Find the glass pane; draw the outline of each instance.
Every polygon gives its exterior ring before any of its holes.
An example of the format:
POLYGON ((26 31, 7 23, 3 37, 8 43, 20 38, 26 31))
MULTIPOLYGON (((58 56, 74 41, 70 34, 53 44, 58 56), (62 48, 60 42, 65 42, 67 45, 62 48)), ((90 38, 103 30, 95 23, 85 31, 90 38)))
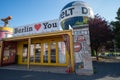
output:
POLYGON ((50 48, 51 46, 51 63, 56 63, 56 43, 54 42, 52 42, 50 48))
POLYGON ((65 43, 63 42, 58 42, 58 48, 59 52, 58 50, 59 58, 59 63, 66 63, 66 52, 65 43))
POLYGON ((13 41, 13 44, 12 42, 6 43, 8 42, 5 42, 3 48, 4 46, 3 51, 3 55, 2 59, 3 61, 1 62, 6 63, 14 63, 15 61, 16 49, 16 45, 13 41))
POLYGON ((40 62, 40 61, 41 55, 40 57, 41 51, 41 44, 36 44, 35 53, 35 62, 40 62))
POLYGON ((27 62, 27 56, 28 50, 28 46, 29 45, 25 44, 23 46, 23 53, 22 58, 22 62, 27 62))
POLYGON ((31 44, 30 56, 30 62, 34 62, 34 44, 31 44))
POLYGON ((44 55, 43 53, 44 60, 42 60, 46 63, 48 63, 48 43, 44 43, 44 55))

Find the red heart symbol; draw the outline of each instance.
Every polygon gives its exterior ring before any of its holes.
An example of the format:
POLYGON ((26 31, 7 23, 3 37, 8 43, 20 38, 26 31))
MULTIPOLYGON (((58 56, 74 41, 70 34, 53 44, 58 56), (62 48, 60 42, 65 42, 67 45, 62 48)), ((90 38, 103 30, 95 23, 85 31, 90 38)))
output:
POLYGON ((41 24, 35 24, 34 27, 37 31, 41 28, 41 24))

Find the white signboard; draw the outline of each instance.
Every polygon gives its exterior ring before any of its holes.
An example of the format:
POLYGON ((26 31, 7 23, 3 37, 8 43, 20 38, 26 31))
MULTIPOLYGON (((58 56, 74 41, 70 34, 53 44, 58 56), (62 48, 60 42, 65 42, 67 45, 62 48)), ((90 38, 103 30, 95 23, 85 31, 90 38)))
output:
POLYGON ((23 26, 21 26, 14 28, 14 32, 13 36, 22 36, 34 34, 38 34, 43 33, 52 32, 59 31, 61 29, 59 25, 59 20, 57 19, 53 20, 47 21, 46 22, 42 22, 34 24, 27 25, 23 26))

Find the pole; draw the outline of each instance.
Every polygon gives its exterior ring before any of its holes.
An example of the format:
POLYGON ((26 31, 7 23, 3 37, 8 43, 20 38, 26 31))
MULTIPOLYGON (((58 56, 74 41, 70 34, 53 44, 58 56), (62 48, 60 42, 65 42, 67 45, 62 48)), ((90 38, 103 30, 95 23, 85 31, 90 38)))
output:
POLYGON ((70 52, 71 64, 72 70, 74 73, 75 69, 74 57, 73 44, 73 38, 72 31, 69 36, 70 36, 70 52))
POLYGON ((28 58, 27 69, 30 69, 30 52, 31 48, 30 50, 31 46, 31 38, 29 38, 28 41, 28 58))

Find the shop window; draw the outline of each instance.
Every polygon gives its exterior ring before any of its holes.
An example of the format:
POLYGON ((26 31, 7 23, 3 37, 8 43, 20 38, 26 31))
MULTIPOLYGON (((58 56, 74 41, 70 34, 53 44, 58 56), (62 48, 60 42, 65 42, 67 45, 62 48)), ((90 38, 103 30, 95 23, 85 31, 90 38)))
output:
POLYGON ((30 56, 30 62, 34 62, 34 44, 31 44, 30 56))
POLYGON ((10 54, 10 51, 9 46, 5 46, 3 56, 3 63, 8 62, 10 54))
POLYGON ((58 51, 59 59, 59 63, 66 63, 66 52, 65 43, 63 42, 58 42, 58 51))
POLYGON ((28 44, 24 44, 23 47, 23 53, 22 58, 22 62, 27 62, 27 58, 28 48, 28 44))
POLYGON ((41 56, 40 57, 41 51, 41 44, 36 44, 35 49, 35 62, 40 62, 41 56))
POLYGON ((16 43, 13 43, 9 42, 11 43, 6 43, 4 44, 3 55, 3 63, 14 63, 15 62, 16 48, 16 43))
POLYGON ((40 57, 41 51, 41 44, 31 44, 30 59, 30 62, 40 63, 41 55, 40 57))
POLYGON ((51 63, 56 63, 56 43, 55 42, 51 42, 50 49, 51 49, 50 52, 51 50, 50 54, 51 58, 51 63))
POLYGON ((44 56, 43 54, 44 61, 43 59, 44 63, 48 63, 48 43, 44 43, 44 56))

